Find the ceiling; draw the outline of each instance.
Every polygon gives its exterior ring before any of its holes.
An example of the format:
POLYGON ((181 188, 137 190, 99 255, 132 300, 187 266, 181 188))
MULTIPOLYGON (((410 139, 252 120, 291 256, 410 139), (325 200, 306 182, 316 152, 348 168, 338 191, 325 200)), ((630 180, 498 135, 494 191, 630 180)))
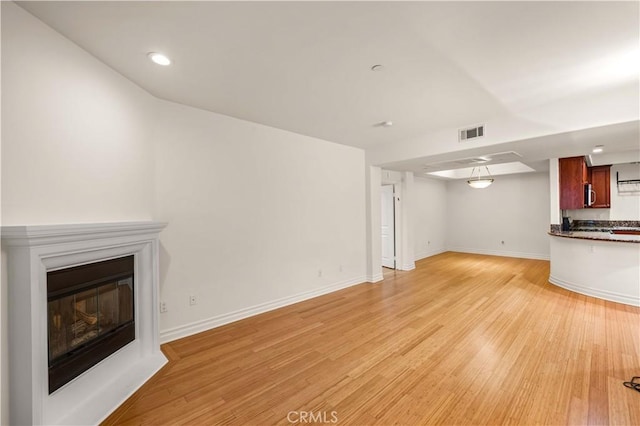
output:
MULTIPOLYGON (((638 70, 609 70, 609 60, 638 54, 638 2, 170 2, 125 2, 18 2, 19 5, 158 98, 163 99, 347 145, 368 149, 396 144, 444 128, 461 128, 502 116, 513 115, 591 91, 602 80, 603 89, 616 84, 638 89, 638 70), (147 52, 163 52, 174 61, 170 67, 160 67, 148 61, 147 52), (393 121, 393 127, 378 126, 382 121, 393 121), (378 72, 370 69, 376 63, 383 66, 378 72)), ((544 144, 552 151, 543 151, 515 142, 515 148, 484 148, 485 154, 516 150, 531 164, 554 156, 558 138, 544 144)), ((420 158, 414 161, 394 163, 400 169, 421 171, 425 161, 433 163, 441 160, 420 158)), ((475 155, 470 151, 453 155, 463 158, 475 155)), ((615 149, 626 151, 628 142, 615 149)))
MULTIPOLYGON (((446 177, 429 174, 438 171, 460 169, 476 166, 491 166, 490 170, 493 175, 519 173, 530 171, 547 171, 549 167, 549 158, 559 158, 583 155, 587 155, 592 165, 598 165, 640 162, 640 130, 638 121, 630 122, 575 131, 493 145, 489 147, 478 147, 465 150, 418 158, 386 164, 385 167, 392 170, 413 171, 417 176, 446 177), (509 164, 520 162, 532 170, 518 170, 517 166, 513 168, 495 168, 494 165, 509 164), (604 143, 604 152, 594 155, 591 149, 604 143), (616 141, 609 145, 607 141, 616 141)), ((453 175, 451 178, 469 177, 453 175)))

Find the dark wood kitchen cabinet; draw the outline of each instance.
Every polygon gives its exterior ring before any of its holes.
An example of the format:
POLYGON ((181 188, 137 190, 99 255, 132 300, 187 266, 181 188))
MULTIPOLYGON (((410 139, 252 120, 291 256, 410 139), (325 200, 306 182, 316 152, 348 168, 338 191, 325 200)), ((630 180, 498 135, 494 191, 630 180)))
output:
POLYGON ((560 209, 580 209, 584 208, 584 186, 589 180, 587 165, 583 156, 578 157, 560 158, 559 160, 560 209))
POLYGON ((594 208, 610 208, 610 165, 604 166, 596 166, 589 168, 589 181, 592 185, 592 189, 595 194, 595 202, 589 207, 594 208))

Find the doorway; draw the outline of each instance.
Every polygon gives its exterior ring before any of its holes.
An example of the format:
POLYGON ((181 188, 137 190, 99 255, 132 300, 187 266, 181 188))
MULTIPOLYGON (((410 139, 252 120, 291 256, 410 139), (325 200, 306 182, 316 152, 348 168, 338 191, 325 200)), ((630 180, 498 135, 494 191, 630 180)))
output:
POLYGON ((383 267, 395 269, 396 267, 395 209, 395 189, 394 185, 383 185, 381 189, 381 252, 382 254, 381 263, 383 267))

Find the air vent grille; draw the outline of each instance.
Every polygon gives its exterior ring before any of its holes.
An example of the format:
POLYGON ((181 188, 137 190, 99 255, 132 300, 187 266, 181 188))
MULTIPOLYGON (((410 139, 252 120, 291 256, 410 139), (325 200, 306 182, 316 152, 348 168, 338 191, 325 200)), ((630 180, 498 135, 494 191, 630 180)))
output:
POLYGON ((470 140, 479 138, 484 136, 484 125, 480 125, 475 127, 459 130, 459 142, 465 142, 470 140))

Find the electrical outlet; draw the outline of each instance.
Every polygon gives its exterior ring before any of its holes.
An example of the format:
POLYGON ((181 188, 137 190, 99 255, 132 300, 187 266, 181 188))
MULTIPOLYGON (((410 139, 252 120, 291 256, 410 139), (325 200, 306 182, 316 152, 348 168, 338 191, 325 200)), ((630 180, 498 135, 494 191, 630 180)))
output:
POLYGON ((189 298, 189 304, 191 305, 195 305, 197 304, 197 300, 195 295, 190 295, 189 298))
POLYGON ((318 277, 322 277, 322 269, 319 269, 318 272, 318 277))
POLYGON ((166 302, 162 301, 160 303, 160 313, 164 313, 167 312, 167 307, 166 302))
POLYGON ((343 272, 343 266, 341 263, 339 266, 339 272, 343 272))

